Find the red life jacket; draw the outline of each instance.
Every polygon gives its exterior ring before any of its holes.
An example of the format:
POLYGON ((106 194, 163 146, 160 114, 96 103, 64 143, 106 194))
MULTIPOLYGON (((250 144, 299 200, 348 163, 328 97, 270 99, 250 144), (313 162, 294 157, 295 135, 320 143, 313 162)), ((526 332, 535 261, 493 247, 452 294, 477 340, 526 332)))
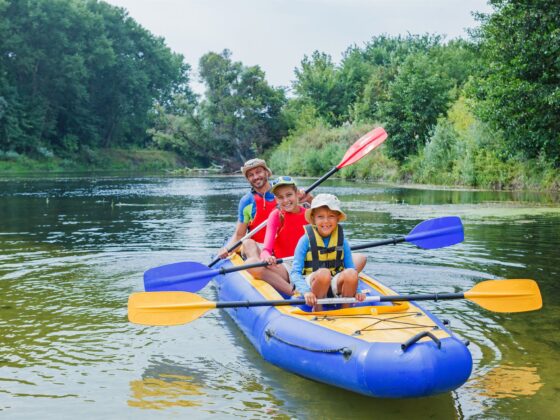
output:
POLYGON ((305 233, 304 226, 309 223, 305 220, 305 208, 299 207, 300 211, 297 213, 279 211, 279 216, 281 219, 281 224, 276 236, 274 244, 274 257, 279 258, 293 256, 296 247, 299 240, 305 233))
MULTIPOLYGON (((268 201, 262 196, 254 191, 253 195, 255 202, 256 210, 254 219, 248 224, 249 231, 255 228, 263 222, 267 220, 270 213, 275 209, 277 204, 275 199, 272 201, 268 201)), ((266 228, 262 228, 259 232, 255 233, 251 238, 257 242, 263 243, 265 238, 266 228)))

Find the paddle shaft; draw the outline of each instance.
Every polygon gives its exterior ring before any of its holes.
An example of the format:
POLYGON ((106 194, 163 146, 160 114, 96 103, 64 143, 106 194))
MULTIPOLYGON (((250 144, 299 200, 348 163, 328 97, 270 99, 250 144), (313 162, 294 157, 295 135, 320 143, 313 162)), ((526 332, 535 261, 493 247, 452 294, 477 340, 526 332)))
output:
POLYGON ((371 242, 359 245, 353 246, 351 248, 352 251, 354 251, 368 248, 386 245, 392 244, 395 245, 406 241, 406 237, 399 237, 397 238, 391 238, 386 240, 371 242))
MULTIPOLYGON (((403 301, 448 300, 465 299, 464 293, 446 293, 424 294, 400 295, 378 296, 373 296, 367 297, 364 301, 365 303, 374 302, 386 302, 403 301)), ((216 302, 216 308, 258 307, 267 306, 283 306, 302 305, 306 303, 305 299, 290 299, 288 300, 254 301, 240 301, 216 302)), ((317 304, 345 304, 358 303, 357 299, 350 297, 342 297, 340 298, 332 298, 318 299, 317 304)))
MULTIPOLYGON (((196 320, 209 310, 217 308, 238 308, 284 306, 305 304, 305 298, 282 300, 277 300, 213 302, 193 293, 160 291, 162 292, 143 292, 130 294, 128 305, 128 315, 131 322, 147 325, 178 325, 196 320)), ((512 280, 489 280, 478 283, 469 291, 454 293, 444 293, 369 296, 362 302, 388 302, 421 301, 431 300, 435 301, 446 300, 465 299, 493 312, 506 313, 534 311, 542 308, 542 299, 538 285, 534 280, 526 279, 516 279, 512 280)), ((357 299, 351 297, 333 298, 322 298, 317 300, 317 304, 347 304, 358 303, 357 299)))

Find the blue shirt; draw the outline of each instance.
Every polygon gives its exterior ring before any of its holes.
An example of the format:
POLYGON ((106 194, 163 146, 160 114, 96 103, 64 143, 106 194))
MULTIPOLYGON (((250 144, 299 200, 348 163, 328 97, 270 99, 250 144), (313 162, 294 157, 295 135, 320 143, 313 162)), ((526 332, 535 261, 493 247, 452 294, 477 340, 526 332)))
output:
MULTIPOLYGON (((256 210, 256 204, 253 193, 252 191, 246 194, 240 199, 238 209, 238 221, 242 223, 249 224, 255 218, 256 210)), ((275 198, 274 194, 268 190, 264 195, 264 199, 268 202, 274 202, 275 198)), ((262 194, 256 193, 262 196, 262 194)))
MULTIPOLYGON (((302 294, 310 291, 310 287, 308 286, 302 273, 304 267, 305 257, 310 248, 308 234, 304 234, 300 239, 296 247, 294 254, 294 258, 292 268, 290 274, 291 281, 296 285, 296 289, 302 294)), ((344 238, 343 245, 343 249, 344 255, 343 264, 345 268, 355 269, 355 266, 352 257, 351 249, 348 241, 344 238)), ((330 235, 329 237, 323 237, 324 246, 327 247, 330 239, 330 235)))

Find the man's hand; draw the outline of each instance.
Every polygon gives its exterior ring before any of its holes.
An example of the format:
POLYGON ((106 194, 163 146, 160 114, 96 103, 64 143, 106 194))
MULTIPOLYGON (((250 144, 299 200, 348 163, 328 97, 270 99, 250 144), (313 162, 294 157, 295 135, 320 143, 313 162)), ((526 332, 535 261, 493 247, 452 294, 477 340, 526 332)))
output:
POLYGON ((219 249, 217 256, 221 259, 227 258, 230 254, 227 247, 223 247, 219 249))

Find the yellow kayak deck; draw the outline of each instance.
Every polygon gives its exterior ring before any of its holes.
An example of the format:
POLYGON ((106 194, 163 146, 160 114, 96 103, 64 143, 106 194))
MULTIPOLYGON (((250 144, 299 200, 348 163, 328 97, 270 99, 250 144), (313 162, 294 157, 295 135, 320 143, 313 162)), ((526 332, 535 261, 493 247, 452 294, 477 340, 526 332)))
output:
MULTIPOLYGON (((403 343, 420 333, 427 331, 439 339, 450 337, 448 332, 440 328, 425 311, 412 302, 395 302, 389 305, 373 303, 367 306, 357 306, 343 309, 327 310, 319 312, 307 312, 298 306, 278 306, 274 309, 284 315, 304 320, 334 331, 369 342, 390 343, 403 343)), ((238 273, 257 291, 267 300, 278 300, 283 298, 274 288, 264 281, 254 278, 245 270, 238 273)), ((367 296, 382 295, 398 295, 394 291, 372 278, 362 273, 360 277, 360 291, 365 292, 367 296)), ((241 257, 235 255, 230 258, 233 265, 238 266, 245 263, 241 257)), ((419 341, 430 340, 430 338, 424 338, 419 341)))

